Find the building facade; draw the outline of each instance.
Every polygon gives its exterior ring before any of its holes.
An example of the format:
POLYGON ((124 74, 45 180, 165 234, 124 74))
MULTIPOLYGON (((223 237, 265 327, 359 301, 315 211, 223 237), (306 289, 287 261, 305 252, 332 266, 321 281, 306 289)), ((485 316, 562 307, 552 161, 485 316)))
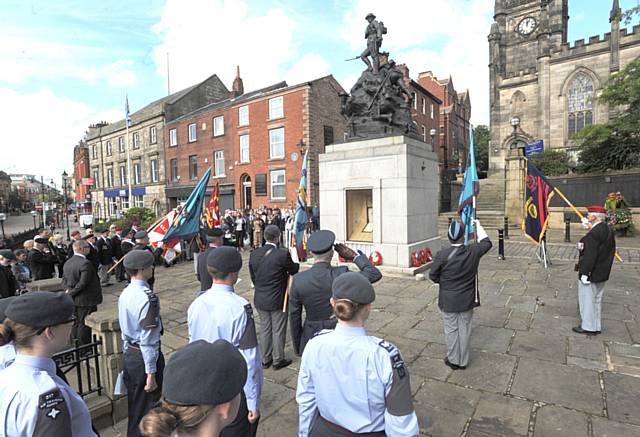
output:
POLYGON ((89 155, 89 149, 84 141, 82 141, 74 147, 74 170, 71 182, 68 187, 73 194, 71 198, 77 210, 83 213, 89 213, 91 210, 91 188, 95 183, 90 174, 89 155))
POLYGON ((9 198, 11 194, 12 189, 11 184, 11 177, 5 172, 0 170, 0 212, 7 212, 9 208, 9 198))
POLYGON ((609 77, 640 56, 640 26, 634 26, 631 31, 620 27, 621 12, 618 0, 613 0, 609 18, 612 30, 603 36, 598 35, 569 44, 567 38, 569 16, 568 0, 496 0, 494 21, 488 38, 490 53, 490 111, 491 135, 489 173, 499 175, 504 173, 506 157, 522 155, 521 149, 527 144, 542 140, 545 149, 565 150, 576 160, 577 152, 571 137, 587 125, 607 122, 612 114, 611 109, 596 99, 609 77))
POLYGON ((212 167, 212 175, 207 192, 211 192, 216 183, 220 188, 220 209, 256 208, 263 206, 284 208, 295 207, 304 154, 308 149, 308 204, 318 204, 318 155, 324 152, 324 145, 343 141, 346 122, 340 112, 341 105, 339 94, 345 91, 331 75, 293 86, 281 82, 265 88, 246 93, 238 71, 230 98, 200 108, 166 123, 164 135, 167 139, 165 157, 167 173, 167 195, 170 207, 174 207, 181 201, 185 200, 207 168, 212 167))
POLYGON ((164 162, 165 147, 168 140, 165 136, 165 123, 197 108, 229 98, 229 91, 215 74, 201 83, 153 102, 132 114, 127 138, 126 120, 122 119, 114 123, 100 123, 90 126, 86 138, 89 156, 90 175, 94 183, 91 190, 92 212, 98 219, 117 218, 129 207, 144 207, 152 209, 156 215, 164 214, 168 210, 165 191, 166 181, 164 162), (129 205, 129 184, 131 188, 131 205, 129 205))

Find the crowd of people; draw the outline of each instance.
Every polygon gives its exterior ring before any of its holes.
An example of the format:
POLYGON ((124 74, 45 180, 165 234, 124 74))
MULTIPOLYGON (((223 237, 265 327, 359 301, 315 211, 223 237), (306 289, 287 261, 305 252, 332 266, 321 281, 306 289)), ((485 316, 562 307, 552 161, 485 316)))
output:
MULTIPOLYGON (((282 244, 282 230, 273 222, 263 229, 264 244, 250 253, 248 268, 254 290, 253 305, 234 291, 244 264, 240 249, 223 244, 227 231, 221 227, 206 231, 206 250, 200 253, 195 271, 202 286, 187 310, 189 344, 175 352, 166 366, 160 345, 163 331, 160 300, 153 290, 155 255, 143 230, 135 232, 136 245, 124 255, 123 269, 130 282, 118 298, 118 312, 123 344, 123 379, 128 397, 128 436, 256 436, 259 423, 264 369, 279 371, 293 361, 284 355, 288 323, 294 352, 301 357, 296 394, 299 411, 299 436, 418 436, 419 426, 413 405, 409 370, 398 347, 383 339, 368 335, 366 327, 376 295, 373 285, 383 277, 381 271, 370 263, 366 255, 336 242, 334 233, 324 229, 312 233, 306 243, 314 264, 303 272, 282 244), (334 266, 331 261, 336 255, 357 267, 353 272, 346 265, 334 266), (256 328, 254 307, 260 321, 256 328)), ((63 278, 67 287, 66 293, 29 292, 0 299, 0 372, 0 399, 12 399, 0 405, 0 417, 9 435, 31 436, 46 428, 49 435, 94 436, 86 406, 58 374, 50 357, 67 344, 69 336, 82 327, 78 320, 86 316, 78 307, 92 309, 100 303, 101 295, 84 294, 79 285, 88 274, 95 290, 103 282, 89 256, 95 236, 73 241, 74 256, 63 264, 63 278), (70 277, 69 271, 79 272, 80 279, 70 277)), ((477 243, 464 244, 464 226, 453 220, 448 229, 449 245, 436 254, 429 277, 440 285, 438 304, 441 310, 447 349, 444 363, 456 372, 468 367, 473 310, 480 304, 475 280, 481 258, 493 245, 479 221, 475 222, 477 243)), ((573 330, 588 335, 599 335, 602 295, 615 253, 615 241, 599 210, 589 208, 588 232, 579 245, 578 281, 582 324, 573 330)), ((1 268, 17 262, 17 255, 0 250, 1 268)))

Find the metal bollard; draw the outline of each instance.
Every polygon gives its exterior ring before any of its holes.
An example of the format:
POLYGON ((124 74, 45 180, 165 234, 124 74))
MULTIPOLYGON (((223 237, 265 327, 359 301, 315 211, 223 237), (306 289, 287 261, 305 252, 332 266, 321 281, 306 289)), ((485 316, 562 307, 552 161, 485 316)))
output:
POLYGON ((509 224, 509 220, 507 216, 505 216, 504 219, 504 237, 505 239, 509 239, 509 233, 508 229, 509 224))
POLYGON ((504 251, 504 233, 503 229, 499 229, 498 232, 498 248, 499 252, 498 257, 499 260, 505 260, 504 251))
POLYGON ((571 221, 570 218, 566 218, 565 221, 565 237, 564 241, 566 242, 570 242, 571 241, 570 230, 570 225, 571 221))

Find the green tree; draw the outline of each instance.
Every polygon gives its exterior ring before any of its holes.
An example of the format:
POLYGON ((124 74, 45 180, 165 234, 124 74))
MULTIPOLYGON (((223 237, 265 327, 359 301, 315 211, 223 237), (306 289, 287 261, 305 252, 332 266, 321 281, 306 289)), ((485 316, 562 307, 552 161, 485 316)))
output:
POLYGON ((627 24, 631 23, 632 20, 634 15, 639 14, 640 14, 640 6, 636 6, 636 7, 631 8, 623 13, 622 16, 624 23, 627 24))
POLYGON ((546 176, 558 176, 566 174, 569 172, 569 157, 564 151, 546 150, 543 153, 531 156, 530 158, 536 167, 546 176))
POLYGON ((490 131, 487 125, 478 125, 474 131, 474 141, 476 165, 479 172, 488 172, 488 165, 489 161, 488 150, 490 139, 490 131))
POLYGON ((620 114, 607 123, 588 126, 572 137, 580 147, 580 162, 577 169, 582 172, 603 172, 609 170, 621 170, 640 166, 640 59, 629 64, 621 71, 610 78, 598 99, 601 102, 619 110, 620 114))

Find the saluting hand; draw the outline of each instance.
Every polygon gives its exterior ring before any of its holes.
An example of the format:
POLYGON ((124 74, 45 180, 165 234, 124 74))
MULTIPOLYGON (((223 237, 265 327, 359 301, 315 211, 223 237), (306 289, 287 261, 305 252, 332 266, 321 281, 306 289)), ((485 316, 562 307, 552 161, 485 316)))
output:
POLYGON ((343 258, 348 261, 353 261, 354 259, 357 255, 355 251, 345 245, 340 243, 336 243, 334 246, 335 251, 343 258))
POLYGON ((249 411, 248 416, 248 421, 251 423, 255 423, 258 419, 260 417, 260 413, 259 410, 254 410, 256 411, 249 411))
POLYGON ((154 391, 157 390, 158 386, 156 381, 155 374, 147 374, 146 383, 144 388, 145 392, 149 392, 149 393, 154 391))

